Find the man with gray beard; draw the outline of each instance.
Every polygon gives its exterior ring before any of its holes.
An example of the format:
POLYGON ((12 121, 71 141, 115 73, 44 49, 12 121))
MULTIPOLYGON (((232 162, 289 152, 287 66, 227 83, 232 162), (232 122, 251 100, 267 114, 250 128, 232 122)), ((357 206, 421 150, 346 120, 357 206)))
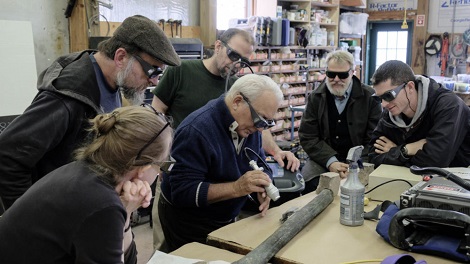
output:
POLYGON ((337 172, 342 179, 347 176, 348 165, 346 161, 347 154, 350 148, 359 145, 364 145, 363 161, 367 161, 367 150, 372 133, 378 122, 382 111, 380 103, 372 97, 374 90, 360 81, 353 73, 354 69, 354 58, 348 51, 336 51, 328 54, 326 61, 327 65, 325 81, 309 96, 305 112, 302 117, 299 133, 300 143, 309 158, 302 170, 302 174, 306 181, 305 194, 316 189, 320 174, 326 172, 337 172))
POLYGON ((135 104, 142 102, 145 89, 156 80, 165 64, 175 66, 180 64, 179 58, 165 34, 156 23, 143 16, 135 15, 124 20, 116 30, 111 38, 100 43, 97 51, 89 50, 70 54, 60 57, 38 77, 38 92, 31 105, 4 130, 0 137, 0 209, 2 200, 7 210, 33 183, 48 173, 72 160, 72 152, 81 145, 87 134, 88 120, 101 113, 111 112, 122 105, 121 92, 128 101, 135 104))

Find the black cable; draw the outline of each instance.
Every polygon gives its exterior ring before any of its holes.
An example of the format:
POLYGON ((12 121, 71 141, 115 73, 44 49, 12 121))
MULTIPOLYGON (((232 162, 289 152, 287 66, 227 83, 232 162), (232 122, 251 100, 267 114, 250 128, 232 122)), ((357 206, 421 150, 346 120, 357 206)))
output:
POLYGON ((392 182, 401 181, 405 182, 410 185, 410 187, 414 186, 408 181, 401 179, 392 179, 394 180, 390 180, 382 183, 378 185, 366 192, 364 193, 367 194, 384 185, 392 182))
MULTIPOLYGON (((410 109, 415 113, 416 113, 416 109, 415 111, 411 106, 411 103, 409 98, 408 97, 406 90, 406 86, 405 88, 405 94, 409 104, 410 109)), ((417 88, 416 91, 418 91, 417 88)))
POLYGON ((228 89, 228 84, 229 80, 232 75, 231 74, 233 69, 237 64, 241 64, 250 69, 251 73, 254 74, 254 72, 248 63, 240 59, 232 63, 229 69, 229 71, 226 77, 225 89, 225 93, 227 93, 228 89))
POLYGON ((251 151, 256 157, 257 155, 258 160, 260 160, 262 162, 264 169, 269 171, 272 175, 273 171, 272 170, 266 162, 265 160, 264 160, 253 150, 251 148, 245 147, 244 150, 244 152, 248 160, 252 160, 250 156, 248 155, 247 151, 251 151))

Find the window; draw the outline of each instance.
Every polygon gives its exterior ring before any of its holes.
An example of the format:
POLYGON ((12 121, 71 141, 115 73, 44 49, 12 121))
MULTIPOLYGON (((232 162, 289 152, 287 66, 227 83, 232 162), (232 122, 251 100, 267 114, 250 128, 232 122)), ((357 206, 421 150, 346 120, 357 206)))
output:
POLYGON ((217 24, 216 26, 217 30, 225 30, 229 28, 230 19, 242 19, 247 18, 248 10, 248 1, 232 0, 217 0, 217 24))

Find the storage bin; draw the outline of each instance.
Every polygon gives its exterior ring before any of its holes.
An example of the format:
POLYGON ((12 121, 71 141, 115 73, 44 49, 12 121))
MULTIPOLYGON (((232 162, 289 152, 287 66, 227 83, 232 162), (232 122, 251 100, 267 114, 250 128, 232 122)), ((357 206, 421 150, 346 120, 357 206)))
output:
POLYGON ((353 17, 355 21, 354 22, 352 25, 352 34, 356 34, 365 35, 366 33, 368 16, 370 16, 366 13, 359 13, 354 15, 353 17))
POLYGON ((340 15, 340 24, 339 29, 340 33, 347 34, 355 34, 364 35, 366 34, 367 24, 368 17, 369 15, 365 13, 357 13, 347 12, 340 15))

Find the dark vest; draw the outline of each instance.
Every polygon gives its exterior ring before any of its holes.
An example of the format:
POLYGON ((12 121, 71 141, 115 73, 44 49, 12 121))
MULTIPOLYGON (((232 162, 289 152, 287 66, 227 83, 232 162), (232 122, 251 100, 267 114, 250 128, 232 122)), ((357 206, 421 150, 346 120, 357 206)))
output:
POLYGON ((336 156, 339 161, 345 162, 349 150, 352 146, 352 142, 350 138, 348 127, 347 112, 349 101, 346 104, 345 108, 340 115, 336 107, 334 96, 327 92, 328 119, 330 136, 329 134, 331 147, 338 153, 336 156))

